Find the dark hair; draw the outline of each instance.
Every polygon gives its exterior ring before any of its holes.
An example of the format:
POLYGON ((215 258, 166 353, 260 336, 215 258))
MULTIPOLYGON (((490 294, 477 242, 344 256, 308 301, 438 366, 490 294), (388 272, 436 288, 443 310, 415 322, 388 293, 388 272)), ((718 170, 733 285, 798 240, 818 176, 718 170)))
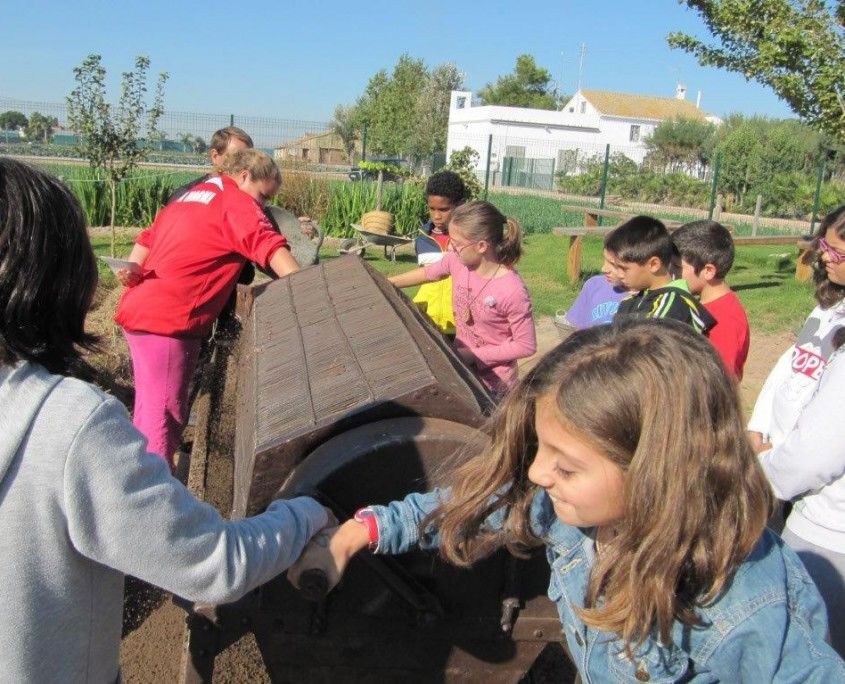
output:
POLYGON ((477 241, 484 240, 491 244, 495 251, 495 261, 509 267, 516 263, 522 255, 522 248, 521 244, 522 230, 518 220, 503 215, 492 203, 476 200, 461 205, 452 212, 450 219, 450 225, 454 223, 459 225, 460 229, 471 239, 477 241))
POLYGON ((826 235, 828 230, 834 230, 839 237, 845 239, 845 205, 842 205, 825 216, 822 220, 814 236, 813 245, 816 252, 816 259, 814 263, 814 281, 816 285, 815 297, 820 306, 826 309, 835 305, 845 299, 845 286, 831 282, 827 275, 825 265, 821 259, 821 252, 818 248, 818 240, 826 235))
POLYGON ((642 265, 652 257, 658 257, 666 268, 671 268, 676 252, 670 236, 664 224, 659 220, 649 216, 640 215, 633 218, 617 227, 605 237, 604 248, 623 261, 633 262, 642 265))
POLYGON ((54 373, 67 373, 81 362, 77 346, 93 349, 97 338, 84 332, 85 316, 91 304, 98 280, 97 267, 86 228, 85 214, 74 194, 54 176, 12 159, 0 157, 0 312, 0 363, 7 365, 22 359, 38 363, 54 373))
POLYGON ((712 264, 716 269, 716 277, 722 279, 727 275, 733 264, 735 253, 734 243, 731 235, 727 228, 720 223, 710 220, 699 220, 685 224, 670 236, 681 257, 692 266, 697 276, 706 264, 712 264))
POLYGON ((249 148, 253 148, 254 144, 252 138, 243 130, 235 126, 231 126, 215 131, 211 138, 210 147, 215 150, 220 154, 224 153, 231 139, 234 138, 240 140, 249 148))
POLYGON ((435 196, 446 197, 455 204, 459 204, 465 201, 467 197, 467 193, 465 184, 463 180, 456 172, 446 170, 438 172, 430 176, 426 184, 425 193, 426 196, 435 196))

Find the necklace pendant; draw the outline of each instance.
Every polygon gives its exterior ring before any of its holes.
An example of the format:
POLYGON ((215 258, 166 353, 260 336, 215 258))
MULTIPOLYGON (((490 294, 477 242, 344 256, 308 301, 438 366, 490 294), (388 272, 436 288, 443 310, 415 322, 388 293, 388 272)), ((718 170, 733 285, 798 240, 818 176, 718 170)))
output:
POLYGON ((472 325, 473 323, 473 318, 471 310, 469 306, 466 307, 464 314, 464 322, 468 325, 472 325))

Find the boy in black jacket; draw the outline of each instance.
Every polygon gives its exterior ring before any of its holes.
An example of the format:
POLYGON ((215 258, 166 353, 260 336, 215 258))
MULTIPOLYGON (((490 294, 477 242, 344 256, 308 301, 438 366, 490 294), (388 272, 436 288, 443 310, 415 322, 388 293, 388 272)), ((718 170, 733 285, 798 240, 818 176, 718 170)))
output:
POLYGON ((715 320, 690 292, 685 280, 672 278, 673 262, 678 261, 677 251, 665 226, 657 219, 647 216, 636 216, 607 235, 604 243, 605 255, 626 289, 637 292, 621 302, 613 320, 626 316, 662 319, 671 318, 689 324, 699 333, 705 333, 715 324, 715 320))

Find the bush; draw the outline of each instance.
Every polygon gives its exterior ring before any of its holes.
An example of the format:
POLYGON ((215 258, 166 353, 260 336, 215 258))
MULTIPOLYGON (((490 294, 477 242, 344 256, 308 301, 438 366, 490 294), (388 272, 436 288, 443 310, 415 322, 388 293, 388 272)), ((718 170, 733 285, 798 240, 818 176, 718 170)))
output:
POLYGON ((279 191, 273 200, 273 203, 292 212, 297 216, 308 216, 319 222, 326 215, 332 192, 331 184, 328 180, 305 173, 293 171, 286 171, 283 175, 283 180, 279 191))
POLYGON ((453 151, 445 168, 454 172, 461 177, 464 182, 467 193, 467 200, 471 200, 480 198, 483 189, 476 172, 477 165, 480 158, 479 152, 468 146, 460 150, 453 151))
MULTIPOLYGON (((192 172, 164 173, 155 173, 143 170, 139 170, 118 184, 117 191, 116 224, 122 226, 146 226, 152 223, 158 210, 162 207, 174 190, 195 178, 196 174, 192 172)), ((80 166, 63 168, 60 177, 71 189, 80 201, 90 226, 109 225, 110 197, 108 183, 89 167, 80 166)))

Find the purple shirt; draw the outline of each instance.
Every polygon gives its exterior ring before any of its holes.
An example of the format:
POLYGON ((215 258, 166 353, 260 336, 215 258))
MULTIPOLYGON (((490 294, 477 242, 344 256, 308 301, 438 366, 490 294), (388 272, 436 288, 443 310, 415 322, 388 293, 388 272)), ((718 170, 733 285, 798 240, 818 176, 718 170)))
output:
POLYGON ((596 275, 586 281, 576 299, 565 316, 568 322, 578 329, 588 328, 594 326, 611 322, 618 308, 620 301, 628 295, 627 289, 613 287, 603 275, 596 275))

